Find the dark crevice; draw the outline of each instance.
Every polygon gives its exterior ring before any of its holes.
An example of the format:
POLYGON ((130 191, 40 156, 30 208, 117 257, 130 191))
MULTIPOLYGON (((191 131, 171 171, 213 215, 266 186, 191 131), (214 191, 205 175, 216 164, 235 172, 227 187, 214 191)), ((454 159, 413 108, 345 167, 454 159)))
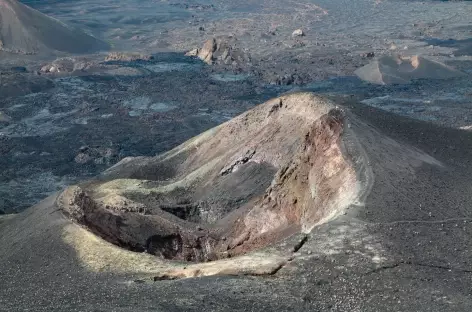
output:
POLYGON ((417 266, 430 268, 443 270, 460 272, 465 273, 472 273, 472 270, 456 268, 447 266, 437 265, 427 264, 410 261, 401 261, 399 262, 379 267, 368 272, 364 275, 368 275, 373 273, 377 273, 381 271, 398 268, 402 265, 417 266))
POLYGON ((284 262, 282 263, 281 263, 270 271, 269 272, 259 273, 250 273, 244 275, 251 276, 272 276, 278 273, 287 263, 288 262, 284 262))
POLYGON ((308 240, 308 235, 306 235, 294 246, 293 251, 294 252, 298 252, 304 245, 308 240))
POLYGON ((192 222, 199 222, 201 221, 201 217, 200 208, 198 204, 184 204, 180 205, 176 204, 177 205, 160 205, 159 208, 178 217, 180 219, 192 222))
POLYGON ((163 274, 165 275, 155 276, 153 277, 153 281, 155 282, 159 281, 172 280, 176 280, 181 278, 182 277, 167 275, 168 274, 163 274))
POLYGON ((166 259, 171 259, 175 258, 178 254, 182 252, 182 248, 183 242, 182 237, 178 234, 172 234, 168 235, 154 235, 147 240, 146 245, 146 249, 148 253, 156 255, 166 259))
POLYGON ((419 263, 418 263, 409 262, 404 264, 411 265, 425 267, 433 268, 438 269, 450 271, 456 271, 464 273, 472 273, 472 270, 463 269, 445 266, 438 265, 434 265, 419 263))

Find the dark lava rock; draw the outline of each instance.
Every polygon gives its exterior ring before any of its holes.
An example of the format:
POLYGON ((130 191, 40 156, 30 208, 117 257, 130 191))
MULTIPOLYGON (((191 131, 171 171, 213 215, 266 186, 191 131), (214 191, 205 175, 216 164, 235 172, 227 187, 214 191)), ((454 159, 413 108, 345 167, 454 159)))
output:
POLYGON ((283 75, 275 75, 268 78, 268 82, 273 85, 285 86, 292 85, 301 85, 305 83, 306 83, 306 77, 302 77, 301 75, 297 74, 287 74, 283 75))
POLYGON ((136 61, 150 61, 154 59, 153 55, 137 53, 116 52, 115 52, 110 52, 105 59, 105 61, 123 61, 127 62, 136 61))
POLYGON ((111 165, 115 163, 118 159, 118 153, 115 149, 111 148, 99 147, 92 147, 84 146, 79 149, 79 153, 75 156, 74 161, 78 164, 86 164, 93 163, 97 165, 111 165))
POLYGON ((12 67, 11 70, 13 72, 24 73, 28 72, 26 68, 22 66, 14 66, 16 67, 12 67))
POLYGON ((365 52, 367 53, 363 53, 362 52, 361 57, 366 58, 371 58, 375 57, 375 53, 373 52, 365 52))

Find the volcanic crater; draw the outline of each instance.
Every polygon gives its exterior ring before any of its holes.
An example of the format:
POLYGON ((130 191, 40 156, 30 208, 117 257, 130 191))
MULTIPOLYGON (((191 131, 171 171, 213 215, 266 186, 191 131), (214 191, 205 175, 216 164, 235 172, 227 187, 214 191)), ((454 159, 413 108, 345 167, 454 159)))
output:
POLYGON ((111 243, 133 251, 149 253, 170 260, 203 262, 236 256, 267 246, 296 233, 310 232, 312 228, 340 214, 357 198, 360 187, 353 164, 344 151, 343 136, 346 122, 344 112, 327 100, 309 93, 300 93, 280 97, 262 104, 228 122, 206 132, 161 155, 154 157, 126 158, 93 181, 67 188, 57 199, 57 203, 70 218, 111 243))

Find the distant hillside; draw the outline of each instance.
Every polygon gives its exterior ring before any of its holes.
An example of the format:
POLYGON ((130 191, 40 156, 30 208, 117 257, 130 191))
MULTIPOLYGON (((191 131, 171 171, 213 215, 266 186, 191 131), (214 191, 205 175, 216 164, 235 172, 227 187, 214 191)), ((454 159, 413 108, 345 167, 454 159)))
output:
POLYGON ((0 0, 0 50, 16 53, 25 54, 32 54, 57 51, 73 53, 87 53, 105 50, 109 48, 108 44, 87 34, 80 30, 74 29, 55 19, 45 15, 15 0, 0 0))

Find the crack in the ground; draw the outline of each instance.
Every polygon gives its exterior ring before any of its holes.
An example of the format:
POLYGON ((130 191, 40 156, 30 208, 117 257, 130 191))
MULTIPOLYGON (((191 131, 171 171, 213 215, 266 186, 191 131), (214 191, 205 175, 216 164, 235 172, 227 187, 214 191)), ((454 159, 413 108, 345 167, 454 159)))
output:
MULTIPOLYGON (((266 272, 262 274, 250 274, 248 275, 259 276, 272 276, 276 274, 282 269, 290 262, 295 258, 293 256, 288 259, 288 260, 283 262, 279 265, 269 272, 266 272)), ((299 251, 306 243, 308 240, 308 235, 304 235, 297 244, 293 247, 292 252, 295 253, 299 251)))
POLYGON ((263 272, 261 273, 253 272, 242 275, 253 276, 272 276, 278 273, 281 269, 285 267, 289 261, 287 261, 281 263, 268 272, 263 272))
POLYGON ((401 220, 389 222, 367 222, 361 221, 364 223, 371 225, 385 225, 406 224, 410 223, 431 224, 437 224, 454 222, 458 222, 465 221, 472 222, 472 218, 448 218, 450 219, 434 220, 430 221, 424 220, 401 220))
MULTIPOLYGON (((294 259, 294 255, 285 261, 280 262, 279 264, 267 272, 251 272, 245 273, 243 272, 239 275, 252 276, 259 276, 257 277, 266 276, 274 276, 290 262, 294 259)), ((186 278, 185 276, 180 276, 169 274, 164 274, 153 277, 153 281, 158 282, 156 281, 175 280, 186 278)), ((292 248, 292 253, 296 253, 305 245, 308 240, 308 235, 304 235, 296 245, 292 248)), ((194 277, 199 277, 198 275, 194 277)))
POLYGON ((466 269, 456 268, 447 266, 439 265, 428 264, 410 261, 400 261, 398 262, 376 268, 364 274, 364 275, 368 275, 386 270, 393 269, 397 268, 403 265, 416 266, 431 268, 435 269, 446 270, 450 272, 453 271, 465 273, 472 273, 472 270, 466 269))
POLYGON ((308 235, 304 235, 300 241, 293 247, 293 251, 294 253, 299 251, 308 240, 308 235))

